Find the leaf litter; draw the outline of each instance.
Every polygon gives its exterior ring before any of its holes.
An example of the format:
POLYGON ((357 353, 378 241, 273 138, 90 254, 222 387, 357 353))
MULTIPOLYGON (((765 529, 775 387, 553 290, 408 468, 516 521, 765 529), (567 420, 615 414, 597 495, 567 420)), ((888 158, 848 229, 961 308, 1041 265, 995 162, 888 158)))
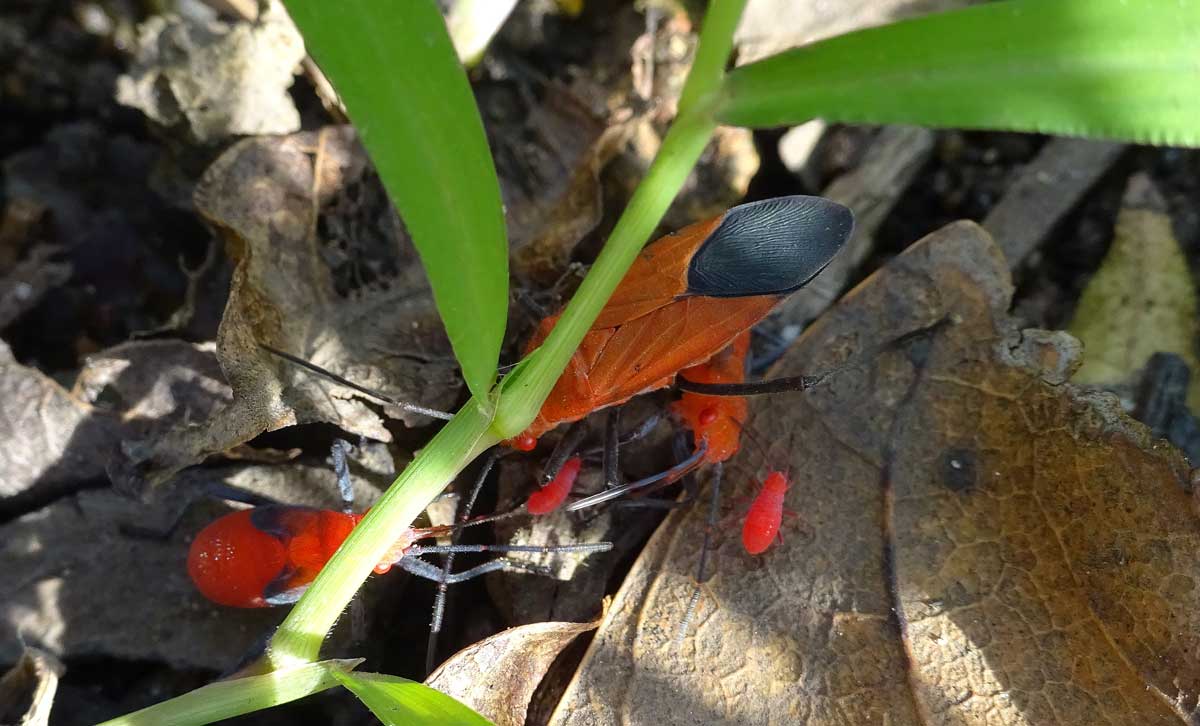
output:
POLYGON ((1171 353, 1181 357, 1191 372, 1193 383, 1187 400, 1194 409, 1200 406, 1200 386, 1195 383, 1198 371, 1195 351, 1197 326, 1197 295, 1187 259, 1173 231, 1165 201, 1147 174, 1137 174, 1130 179, 1117 217, 1112 244, 1101 265, 1084 290, 1068 330, 1083 342, 1085 349, 1083 363, 1073 379, 1078 384, 1119 385, 1132 381, 1155 353, 1171 353))
POLYGON ((485 716, 499 726, 523 726, 526 722, 527 712, 541 681, 562 651, 581 634, 595 629, 599 623, 598 619, 591 622, 541 622, 511 628, 465 648, 442 665, 425 680, 426 684, 454 697, 485 716))
MULTIPOLYGON (((803 520, 760 559, 744 555, 735 536, 723 536, 692 627, 680 645, 674 643, 690 595, 707 513, 697 508, 668 517, 630 573, 551 722, 555 724, 813 723, 968 724, 1172 724, 1195 717, 1200 689, 1198 642, 1200 527, 1191 506, 1188 467, 1177 451, 1152 439, 1144 427, 1124 416, 1112 395, 1087 393, 1063 382, 1078 348, 1066 334, 1022 331, 1007 314, 1013 292, 1006 262, 994 242, 976 224, 953 223, 910 248, 862 284, 814 324, 778 365, 773 376, 823 371, 892 336, 950 319, 923 344, 903 347, 864 361, 812 392, 755 399, 751 427, 793 474, 787 503, 803 520)), ((765 470, 762 454, 748 448, 726 470, 727 502, 752 489, 765 470)), ((723 514, 722 531, 732 530, 745 512, 734 507, 723 514)))
POLYGON ((292 354, 386 395, 442 410, 452 405, 460 390, 457 370, 417 257, 350 127, 330 127, 320 131, 276 138, 251 138, 235 144, 206 171, 195 190, 196 207, 225 235, 230 253, 237 263, 217 343, 217 357, 234 393, 232 403, 205 421, 176 429, 155 441, 128 444, 117 477, 129 488, 160 483, 181 469, 271 430, 297 423, 329 421, 349 432, 384 442, 392 440, 383 414, 415 426, 428 419, 377 403, 352 390, 317 377, 268 353, 261 344, 292 354))

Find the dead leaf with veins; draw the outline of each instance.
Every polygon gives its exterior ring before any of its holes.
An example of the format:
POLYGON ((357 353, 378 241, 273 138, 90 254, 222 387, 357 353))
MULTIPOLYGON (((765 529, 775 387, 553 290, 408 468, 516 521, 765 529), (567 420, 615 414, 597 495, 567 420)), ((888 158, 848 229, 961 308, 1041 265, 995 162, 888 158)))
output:
POLYGON ((498 726, 523 726, 526 722, 526 714, 538 686, 557 657, 578 635, 596 628, 600 620, 585 623, 563 622, 543 622, 511 628, 470 646, 456 654, 443 664, 425 680, 426 684, 461 701, 491 720, 498 726))
POLYGON ((260 342, 309 361, 357 383, 398 399, 444 410, 456 401, 460 384, 456 366, 417 256, 351 128, 339 127, 286 137, 247 139, 233 146, 207 170, 196 189, 196 207, 223 232, 237 265, 217 343, 217 356, 234 394, 232 403, 205 421, 178 428, 157 441, 129 445, 121 479, 127 484, 162 481, 178 470, 275 428, 297 423, 324 421, 378 441, 392 440, 378 409, 413 426, 429 419, 386 406, 278 359, 260 347, 260 342))
MULTIPOLYGON (((1003 724, 1176 724, 1200 717, 1200 525, 1190 505, 1188 469, 1177 450, 1156 443, 1107 396, 1086 394, 1063 382, 1076 347, 1066 334, 1022 335, 1007 313, 1013 292, 1007 265, 992 239, 973 223, 956 223, 916 244, 850 293, 809 329, 771 375, 792 375, 825 371, 884 341, 947 319, 938 329, 858 363, 812 392, 755 398, 751 424, 768 452, 749 446, 726 469, 726 503, 755 491, 767 467, 791 467, 787 504, 802 519, 762 556, 749 557, 733 532, 720 539, 699 607, 683 643, 674 643, 692 590, 707 513, 700 507, 668 517, 626 580, 551 722, 555 724, 1003 724)), ((722 532, 736 529, 745 511, 727 503, 722 532)))

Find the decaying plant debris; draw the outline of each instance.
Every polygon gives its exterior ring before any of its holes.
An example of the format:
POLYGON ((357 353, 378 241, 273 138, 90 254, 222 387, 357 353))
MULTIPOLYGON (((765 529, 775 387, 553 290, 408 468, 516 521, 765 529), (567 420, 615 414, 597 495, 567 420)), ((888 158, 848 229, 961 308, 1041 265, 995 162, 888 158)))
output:
MULTIPOLYGON (((707 520, 701 507, 660 515, 607 510, 592 517, 515 518, 468 537, 533 542, 615 541, 612 556, 568 564, 556 580, 503 573, 452 588, 443 651, 459 651, 430 679, 501 723, 1179 723, 1200 714, 1196 568, 1200 545, 1187 452, 1200 452, 1200 432, 1186 391, 1194 384, 1200 154, 1028 136, 818 125, 801 158, 780 161, 780 133, 722 129, 663 224, 665 232, 749 198, 819 192, 855 207, 861 224, 846 254, 762 326, 754 348, 756 367, 782 375, 823 371, 901 333, 942 322, 926 338, 860 363, 817 391, 755 400, 749 430, 754 440, 728 468, 712 572, 686 636, 676 645, 707 520), (761 558, 742 554, 736 529, 767 464, 790 467, 797 520, 761 558), (1132 419, 1154 410, 1153 432, 1132 419)), ((94 722, 196 686, 232 669, 282 617, 281 611, 229 611, 206 602, 192 589, 183 565, 194 532, 233 505, 208 496, 226 485, 288 503, 340 507, 327 452, 335 437, 350 440, 358 507, 367 507, 435 430, 433 422, 301 371, 260 348, 262 342, 400 399, 452 411, 466 396, 416 254, 354 132, 303 60, 301 39, 278 6, 182 3, 186 12, 150 16, 140 3, 18 3, 0 9, 0 320, 0 563, 0 654, 3 716, 67 726, 94 722)), ((695 24, 682 12, 589 0, 576 18, 560 2, 521 2, 472 77, 505 199, 514 284, 506 363, 539 316, 566 301, 661 142, 695 47, 695 24)), ((396 573, 371 581, 326 647, 368 657, 373 669, 421 679, 430 587, 396 573)), ((738 39, 739 63, 821 36, 962 2, 754 2, 738 39)), ((517 505, 542 471, 539 458, 510 456, 480 501, 481 511, 517 505)), ((254 723, 352 723, 362 712, 331 694, 310 708, 263 713, 254 723)), ((630 475, 654 472, 671 458, 667 421, 622 457, 630 475)), ((627 426, 669 400, 667 393, 630 406, 627 426)))

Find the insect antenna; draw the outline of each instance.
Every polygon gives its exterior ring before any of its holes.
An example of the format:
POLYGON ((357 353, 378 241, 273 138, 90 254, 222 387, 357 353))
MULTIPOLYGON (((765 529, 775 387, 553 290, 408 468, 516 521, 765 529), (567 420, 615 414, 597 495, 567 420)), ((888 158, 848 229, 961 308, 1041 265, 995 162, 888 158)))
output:
POLYGON ((820 374, 785 377, 767 380, 737 383, 696 383, 681 376, 676 379, 676 386, 682 391, 715 396, 748 396, 787 392, 802 392, 815 387, 838 375, 872 360, 884 352, 922 340, 954 321, 951 316, 945 316, 931 325, 916 329, 873 347, 837 366, 820 374))
POLYGON ((605 422, 605 435, 602 467, 605 489, 618 488, 622 483, 622 477, 619 464, 620 432, 620 415, 621 407, 613 407, 608 413, 605 422))
POLYGON ((580 420, 569 425, 566 431, 556 445, 545 465, 541 483, 543 487, 555 478, 567 460, 573 456, 588 433, 588 429, 584 421, 580 420))
MULTIPOLYGON (((447 587, 450 582, 452 568, 457 550, 451 549, 445 552, 440 578, 436 580, 437 586, 433 607, 430 631, 427 643, 426 663, 425 674, 432 672, 437 654, 437 643, 442 628, 447 597, 447 587)), ((482 524, 483 521, 469 522, 471 511, 486 479, 497 461, 508 453, 498 448, 493 448, 482 464, 463 508, 458 515, 457 525, 453 530, 451 536, 451 547, 457 546, 461 529, 476 524, 482 524)), ((491 517, 486 521, 494 521, 500 517, 491 517)))
POLYGON ((666 470, 634 482, 599 493, 576 501, 566 506, 566 511, 576 511, 612 500, 627 494, 661 482, 667 483, 675 481, 680 477, 696 468, 703 461, 708 449, 707 441, 702 439, 700 444, 691 456, 666 470))
POLYGON ((443 420, 449 420, 454 416, 450 413, 400 400, 356 383, 304 359, 274 348, 263 343, 259 342, 259 346, 270 353, 309 372, 317 375, 376 399, 397 407, 407 412, 424 415, 433 418, 443 420))

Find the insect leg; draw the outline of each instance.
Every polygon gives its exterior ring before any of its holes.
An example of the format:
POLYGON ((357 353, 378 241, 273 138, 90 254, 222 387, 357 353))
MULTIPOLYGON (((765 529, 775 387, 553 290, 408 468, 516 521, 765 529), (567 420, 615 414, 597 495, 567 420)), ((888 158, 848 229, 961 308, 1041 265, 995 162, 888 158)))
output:
POLYGON ((804 375, 741 383, 697 383, 680 376, 676 381, 676 386, 684 391, 713 396, 751 396, 793 391, 804 391, 812 388, 839 374, 867 363, 886 351, 926 341, 929 336, 953 321, 949 315, 935 323, 904 334, 869 349, 833 368, 818 375, 804 375))
POLYGON ((603 457, 603 474, 606 489, 612 489, 620 486, 622 478, 619 467, 619 435, 620 413, 620 406, 611 408, 607 415, 605 426, 605 441, 603 457))
POLYGON ((710 510, 697 570, 695 586, 675 640, 676 647, 680 644, 686 635, 698 604, 701 594, 701 586, 705 579, 705 571, 708 555, 712 547, 712 540, 716 527, 719 509, 720 489, 723 468, 722 463, 718 462, 713 466, 710 484, 711 490, 710 510))
POLYGON ((589 554, 610 551, 614 545, 610 542, 556 545, 490 545, 486 544, 466 545, 434 545, 423 547, 419 546, 411 547, 406 551, 406 557, 426 554, 449 553, 481 553, 486 552, 509 553, 539 553, 543 554, 560 553, 584 553, 589 554))
MULTIPOLYGON (((432 578, 437 585, 431 621, 431 626, 427 644, 426 673, 432 672, 437 651, 437 643, 442 628, 447 597, 447 588, 456 550, 450 549, 445 552, 440 578, 432 578)), ((462 527, 470 517, 470 513, 487 478, 495 464, 505 453, 494 447, 482 464, 463 508, 458 516, 458 526, 451 535, 451 546, 457 545, 458 538, 462 527)), ((404 557, 399 561, 402 566, 410 558, 404 557)))
POLYGON ((435 582, 440 585, 454 584, 498 570, 504 570, 525 572, 547 576, 552 575, 549 571, 536 565, 507 558, 498 558, 458 573, 446 573, 440 568, 417 557, 405 557, 398 563, 401 567, 412 574, 435 582))
MULTIPOLYGON (((679 479, 685 494, 681 499, 643 497, 638 499, 620 500, 613 505, 623 509, 646 509, 669 510, 689 506, 698 498, 699 494, 696 479, 692 473, 688 473, 679 479)), ((672 445, 673 455, 678 463, 688 458, 691 447, 686 431, 678 430, 673 438, 672 445)))

